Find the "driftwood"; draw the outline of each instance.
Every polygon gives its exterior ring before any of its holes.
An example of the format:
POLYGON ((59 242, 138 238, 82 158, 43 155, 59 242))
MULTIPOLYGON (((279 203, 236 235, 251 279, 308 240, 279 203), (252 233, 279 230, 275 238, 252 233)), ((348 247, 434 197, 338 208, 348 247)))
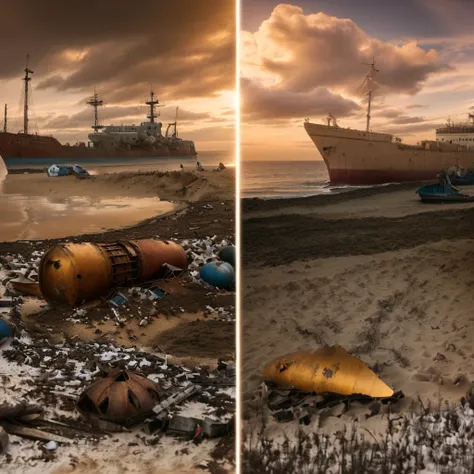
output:
POLYGON ((6 451, 9 443, 9 438, 7 433, 1 426, 0 429, 0 454, 6 451))
POLYGON ((46 441, 55 441, 61 443, 71 443, 72 439, 53 434, 33 428, 26 427, 21 425, 17 425, 6 421, 1 421, 0 423, 6 432, 13 435, 17 435, 35 440, 46 441))
POLYGON ((29 416, 35 414, 39 414, 43 412, 43 408, 38 406, 32 405, 28 405, 24 402, 20 402, 19 404, 12 406, 4 404, 5 405, 0 405, 0 420, 9 419, 16 419, 29 416))

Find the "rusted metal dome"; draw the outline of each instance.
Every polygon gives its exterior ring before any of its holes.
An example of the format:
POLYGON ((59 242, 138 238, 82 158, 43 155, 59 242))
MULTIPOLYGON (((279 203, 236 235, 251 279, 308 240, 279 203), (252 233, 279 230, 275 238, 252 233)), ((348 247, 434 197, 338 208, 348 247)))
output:
POLYGON ((82 416, 88 418, 95 417, 115 423, 127 426, 136 423, 151 413, 153 408, 160 400, 160 394, 157 384, 143 376, 127 370, 113 369, 104 376, 87 387, 78 400, 77 407, 82 416))

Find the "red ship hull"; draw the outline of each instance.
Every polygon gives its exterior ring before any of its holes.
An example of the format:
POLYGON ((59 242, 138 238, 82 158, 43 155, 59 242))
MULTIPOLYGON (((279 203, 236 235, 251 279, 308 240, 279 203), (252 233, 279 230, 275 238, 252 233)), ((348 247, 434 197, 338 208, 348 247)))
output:
POLYGON ((360 185, 370 185, 393 182, 416 182, 436 179, 440 171, 439 169, 425 170, 412 170, 408 171, 396 170, 385 170, 387 171, 363 169, 365 170, 343 169, 328 169, 331 184, 360 185))

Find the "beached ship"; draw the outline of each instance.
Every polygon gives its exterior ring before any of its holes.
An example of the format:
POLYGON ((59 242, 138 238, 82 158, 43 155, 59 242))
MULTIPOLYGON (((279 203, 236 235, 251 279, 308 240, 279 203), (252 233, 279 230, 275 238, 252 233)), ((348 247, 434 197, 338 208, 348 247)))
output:
POLYGON ((469 169, 474 169, 474 115, 469 114, 470 122, 455 124, 448 122, 446 126, 436 130, 436 140, 424 140, 416 145, 403 144, 401 139, 390 134, 373 132, 370 128, 373 76, 377 70, 373 60, 365 80, 368 91, 367 121, 365 130, 342 128, 331 114, 327 117, 327 124, 315 124, 306 119, 304 125, 306 131, 319 151, 327 167, 331 184, 359 185, 435 179, 439 172, 454 167, 469 169))
POLYGON ((164 158, 168 157, 193 158, 197 155, 193 141, 179 138, 177 127, 178 107, 176 111, 176 117, 175 122, 169 124, 163 136, 162 130, 163 124, 155 120, 160 116, 155 107, 162 106, 156 98, 154 92, 150 92, 150 100, 145 103, 149 106, 149 121, 143 122, 139 125, 104 126, 99 124, 98 110, 103 104, 96 92, 87 104, 93 107, 94 115, 93 133, 88 135, 89 141, 77 143, 73 145, 61 144, 54 136, 49 136, 29 133, 28 101, 29 95, 29 84, 33 71, 26 67, 24 79, 25 84, 24 93, 24 117, 23 130, 18 133, 12 133, 7 131, 7 105, 5 111, 3 132, 0 132, 0 155, 3 159, 7 168, 40 164, 66 163, 73 164, 79 161, 114 160, 125 161, 143 158, 164 158))

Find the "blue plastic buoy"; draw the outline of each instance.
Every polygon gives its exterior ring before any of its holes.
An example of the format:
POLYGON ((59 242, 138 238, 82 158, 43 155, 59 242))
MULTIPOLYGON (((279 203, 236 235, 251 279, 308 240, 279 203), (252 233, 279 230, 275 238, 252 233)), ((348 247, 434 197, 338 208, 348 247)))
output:
POLYGON ((1 320, 0 321, 0 339, 7 338, 11 336, 11 330, 10 328, 5 321, 1 320))
POLYGON ((216 263, 209 263, 204 265, 200 271, 200 275, 201 279, 215 287, 225 289, 232 287, 235 279, 235 273, 234 269, 230 263, 226 262, 220 262, 216 263))
POLYGON ((218 255, 221 260, 230 264, 234 267, 235 267, 235 247, 233 246, 227 246, 229 247, 225 247, 219 251, 218 255))

